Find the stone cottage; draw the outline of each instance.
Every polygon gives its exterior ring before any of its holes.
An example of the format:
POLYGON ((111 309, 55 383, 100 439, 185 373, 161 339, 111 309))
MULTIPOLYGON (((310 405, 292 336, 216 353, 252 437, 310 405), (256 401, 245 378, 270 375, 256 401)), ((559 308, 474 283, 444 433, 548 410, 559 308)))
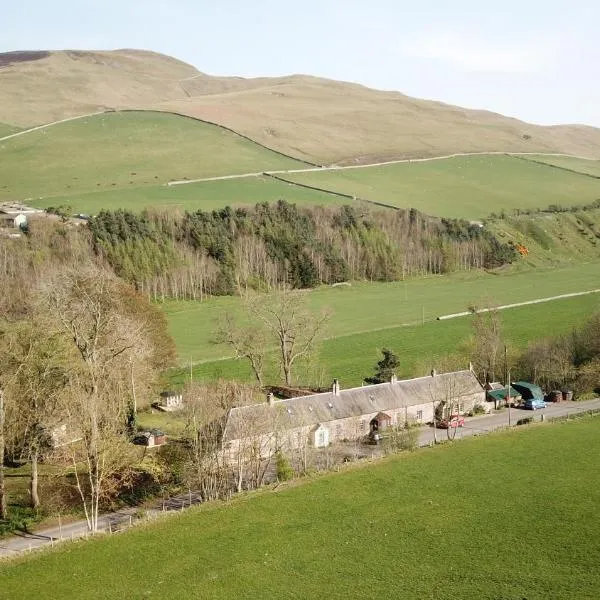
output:
POLYGON ((475 405, 486 407, 486 392, 471 369, 462 371, 438 374, 433 370, 430 376, 404 380, 392 378, 391 382, 343 390, 336 379, 330 392, 316 394, 276 401, 271 394, 267 402, 248 406, 234 408, 229 411, 223 431, 223 447, 226 456, 232 459, 253 439, 255 451, 268 454, 278 447, 288 451, 309 446, 320 448, 339 441, 360 439, 375 431, 407 423, 425 423, 433 421, 435 410, 451 407, 452 412, 468 412, 475 405))

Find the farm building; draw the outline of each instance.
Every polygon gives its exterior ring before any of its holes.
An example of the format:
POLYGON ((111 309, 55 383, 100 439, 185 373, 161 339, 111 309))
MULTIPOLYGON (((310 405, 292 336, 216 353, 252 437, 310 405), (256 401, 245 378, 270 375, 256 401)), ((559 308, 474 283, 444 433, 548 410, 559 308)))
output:
POLYGON ((44 211, 16 203, 2 203, 0 206, 0 226, 6 227, 21 228, 26 226, 28 216, 43 213, 44 211))
POLYGON ((425 423, 433 421, 435 410, 445 406, 454 406, 453 410, 464 412, 471 410, 474 405, 486 406, 484 389, 471 370, 437 374, 434 370, 430 376, 406 380, 392 378, 390 382, 345 390, 341 389, 339 382, 335 379, 330 392, 315 394, 276 401, 270 394, 268 402, 230 409, 223 432, 223 447, 229 459, 234 459, 250 441, 263 452, 267 454, 278 448, 289 450, 299 449, 307 446, 324 447, 334 442, 359 439, 387 427, 412 423, 425 423))

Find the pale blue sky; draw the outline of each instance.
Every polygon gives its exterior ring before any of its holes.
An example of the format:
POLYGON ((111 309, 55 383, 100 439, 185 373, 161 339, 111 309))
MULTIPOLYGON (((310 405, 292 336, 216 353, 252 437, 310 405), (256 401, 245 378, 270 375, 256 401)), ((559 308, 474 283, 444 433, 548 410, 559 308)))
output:
POLYGON ((507 0, 492 3, 485 0, 368 0, 306 0, 302 1, 182 0, 24 0, 17 2, 2 0, 5 5, 0 13, 0 52, 21 49, 85 49, 144 48, 173 55, 210 74, 252 76, 303 73, 358 82, 377 88, 398 90, 413 96, 430 98, 475 108, 485 108, 538 123, 584 123, 600 126, 600 1, 507 0))

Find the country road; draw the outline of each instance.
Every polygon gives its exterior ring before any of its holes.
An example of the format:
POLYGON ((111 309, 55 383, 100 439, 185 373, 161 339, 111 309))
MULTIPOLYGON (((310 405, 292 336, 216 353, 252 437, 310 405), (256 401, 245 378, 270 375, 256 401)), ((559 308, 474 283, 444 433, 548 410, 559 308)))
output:
MULTIPOLYGON (((0 558, 13 556, 46 546, 51 546, 61 541, 86 537, 88 533, 86 521, 78 521, 57 527, 46 528, 33 532, 22 532, 0 541, 0 558)), ((543 418, 562 417, 592 410, 600 410, 600 398, 582 402, 565 402, 549 405, 544 409, 533 411, 521 409, 511 409, 511 425, 515 426, 519 419, 532 416, 537 420, 543 418)), ((498 413, 465 419, 465 426, 456 431, 456 440, 488 433, 508 426, 509 412, 505 410, 498 413)), ((192 492, 168 499, 145 511, 145 518, 150 519, 164 512, 180 511, 192 505, 198 504, 202 501, 197 493, 192 492)), ((103 515, 99 520, 99 529, 104 532, 115 531, 129 527, 138 517, 138 509, 134 507, 103 515)), ((418 444, 422 447, 434 444, 434 430, 430 427, 423 427, 418 444)), ((448 439, 446 430, 439 429, 435 433, 439 442, 448 439)))

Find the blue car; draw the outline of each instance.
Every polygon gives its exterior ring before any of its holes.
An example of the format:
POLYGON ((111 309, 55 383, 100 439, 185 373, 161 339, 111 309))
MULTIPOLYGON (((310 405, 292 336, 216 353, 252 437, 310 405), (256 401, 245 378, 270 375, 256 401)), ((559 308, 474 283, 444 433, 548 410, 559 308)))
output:
POLYGON ((546 402, 542 399, 538 399, 532 398, 524 401, 523 408, 530 410, 542 409, 546 407, 546 402))

